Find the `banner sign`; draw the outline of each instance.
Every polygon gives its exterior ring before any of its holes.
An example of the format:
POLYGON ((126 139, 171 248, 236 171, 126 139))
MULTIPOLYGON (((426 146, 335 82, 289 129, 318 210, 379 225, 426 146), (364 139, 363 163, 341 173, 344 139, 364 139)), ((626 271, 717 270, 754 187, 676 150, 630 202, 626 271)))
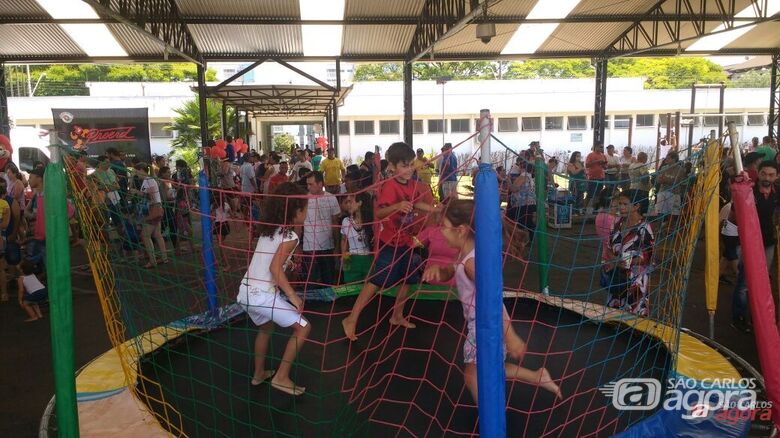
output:
POLYGON ((151 162, 151 149, 149 131, 148 108, 113 108, 111 109, 52 109, 54 125, 53 142, 67 146, 75 152, 85 151, 90 157, 105 155, 106 149, 112 147, 125 152, 130 159, 136 157, 140 160, 147 163, 151 162))

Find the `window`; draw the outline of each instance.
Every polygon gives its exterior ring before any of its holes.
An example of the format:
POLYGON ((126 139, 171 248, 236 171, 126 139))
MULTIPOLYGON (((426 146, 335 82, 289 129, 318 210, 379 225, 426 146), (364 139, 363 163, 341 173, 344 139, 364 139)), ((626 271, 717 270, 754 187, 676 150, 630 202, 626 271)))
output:
POLYGON ((498 132, 518 132, 518 122, 517 118, 498 118, 498 132))
POLYGON ((374 120, 355 120, 354 123, 354 131, 355 135, 374 135, 374 120))
POLYGON ((586 122, 586 116, 569 116, 567 119, 567 130, 583 130, 587 129, 586 122))
POLYGON ((654 114, 636 114, 636 127, 652 127, 655 125, 654 114))
POLYGON ((412 128, 413 134, 423 134, 424 132, 423 124, 423 120, 413 120, 413 124, 412 128))
POLYGON ((21 147, 18 149, 19 165, 19 169, 25 172, 29 172, 33 170, 34 164, 37 162, 43 162, 46 166, 49 162, 48 157, 40 149, 28 147, 21 147))
POLYGON ((744 125, 744 119, 742 115, 738 115, 726 115, 725 118, 725 123, 734 122, 736 126, 740 126, 744 125))
POLYGON ((399 134, 400 130, 400 124, 398 120, 380 120, 380 127, 379 134, 399 134))
POLYGON ((170 125, 167 123, 159 123, 151 122, 150 125, 150 137, 155 138, 173 138, 173 132, 162 129, 170 125))
POLYGON ((721 117, 719 116, 704 116, 704 126, 712 127, 717 126, 721 125, 720 124, 721 117))
POLYGON ((541 128, 541 117, 522 117, 522 131, 539 131, 541 128))
POLYGON ((630 127, 631 121, 630 116, 628 115, 615 115, 614 118, 614 128, 617 129, 627 129, 630 127))
POLYGON ((440 119, 431 119, 433 120, 428 120, 428 133, 443 133, 444 131, 444 121, 440 119))
POLYGON ((563 117, 559 116, 553 117, 545 117, 545 130, 563 130, 563 117))
POLYGON ((670 122, 671 126, 674 127, 676 123, 676 118, 674 114, 670 115, 666 114, 659 114, 659 122, 662 128, 666 128, 667 127, 670 122), (671 117, 671 122, 668 121, 671 117))
POLYGON ((339 135, 350 135, 350 122, 348 121, 339 121, 339 135))
POLYGON ((470 123, 469 119, 450 119, 450 132, 455 133, 465 133, 470 132, 470 123))
POLYGON ((747 116, 747 124, 750 126, 762 126, 766 125, 765 115, 761 114, 752 114, 747 116))
POLYGON ((682 117, 681 121, 681 125, 684 126, 688 126, 699 127, 701 124, 701 117, 699 116, 685 116, 687 117, 682 117))

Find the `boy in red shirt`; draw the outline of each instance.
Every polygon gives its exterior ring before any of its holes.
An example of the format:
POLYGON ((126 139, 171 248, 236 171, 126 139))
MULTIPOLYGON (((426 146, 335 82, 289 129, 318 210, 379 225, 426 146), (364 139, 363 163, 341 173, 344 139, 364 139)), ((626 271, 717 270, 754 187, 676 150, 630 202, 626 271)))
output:
POLYGON ((398 142, 391 145, 387 151, 388 170, 392 171, 393 177, 382 184, 378 194, 375 218, 381 222, 381 230, 379 234, 380 249, 368 281, 364 285, 355 303, 349 316, 342 321, 346 337, 350 340, 356 340, 356 325, 361 312, 377 291, 395 286, 399 287, 390 323, 408 328, 415 328, 414 324, 404 317, 403 310, 409 284, 419 283, 420 273, 412 260, 413 243, 411 237, 417 234, 426 221, 425 215, 418 215, 417 211, 428 212, 438 211, 438 207, 433 207, 433 197, 430 187, 411 179, 414 172, 412 163, 416 156, 414 150, 406 143, 398 142))
POLYGON ((288 164, 285 160, 279 163, 279 171, 270 178, 268 182, 269 186, 268 192, 272 193, 275 188, 285 182, 289 182, 288 171, 288 164))

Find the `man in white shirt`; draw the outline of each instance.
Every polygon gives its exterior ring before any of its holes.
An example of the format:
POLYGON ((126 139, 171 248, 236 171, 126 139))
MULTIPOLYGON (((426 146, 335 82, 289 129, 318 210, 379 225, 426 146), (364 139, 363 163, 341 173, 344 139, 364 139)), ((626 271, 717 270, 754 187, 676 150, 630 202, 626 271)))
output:
POLYGON ((636 161, 633 156, 633 150, 630 146, 623 147, 623 151, 618 161, 619 163, 619 169, 618 178, 621 182, 620 185, 623 191, 625 191, 629 189, 631 182, 629 176, 629 170, 631 165, 636 161))
POLYGON ((244 162, 241 166, 239 171, 240 175, 242 192, 247 193, 257 193, 257 182, 255 177, 254 164, 256 160, 256 154, 250 152, 245 158, 244 162))
POLYGON ((296 182, 300 179, 299 175, 300 173, 300 169, 306 169, 310 172, 313 170, 311 162, 308 161, 305 152, 302 150, 297 150, 297 160, 292 167, 291 182, 296 182))
MULTIPOLYGON (((615 153, 615 149, 614 145, 609 144, 607 147, 606 159, 607 163, 606 167, 605 172, 606 181, 611 182, 617 181, 620 167, 619 158, 615 153)), ((615 185, 607 187, 611 190, 615 189, 615 185)))
POLYGON ((318 171, 314 171, 307 176, 306 180, 308 192, 311 196, 308 202, 307 215, 304 222, 303 243, 303 275, 306 280, 306 287, 314 289, 333 286, 335 282, 336 262, 334 251, 334 235, 338 230, 338 215, 342 212, 335 196, 324 191, 324 181, 322 173, 318 171))

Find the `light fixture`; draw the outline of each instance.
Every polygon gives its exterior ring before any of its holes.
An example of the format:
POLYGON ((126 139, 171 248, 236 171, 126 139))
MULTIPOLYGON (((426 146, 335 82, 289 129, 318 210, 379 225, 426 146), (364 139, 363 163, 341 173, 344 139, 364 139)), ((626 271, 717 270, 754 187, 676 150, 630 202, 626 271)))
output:
MULTIPOLYGON (((501 54, 533 54, 545 42, 556 29, 560 23, 525 23, 520 25, 504 48, 502 49, 501 54)), ((527 17, 529 19, 563 19, 572 11, 581 0, 538 0, 537 2, 527 17)))
POLYGON ((305 56, 339 56, 341 52, 343 29, 343 24, 335 24, 315 25, 305 24, 306 21, 315 20, 327 20, 342 21, 344 16, 345 0, 299 0, 301 20, 305 23, 301 25, 303 52, 305 56))
MULTIPOLYGON (((84 23, 82 24, 61 24, 60 26, 77 45, 90 57, 127 57, 128 55, 105 24, 95 23, 84 23)), ((79 0, 35 0, 53 19, 99 19, 98 14, 87 4, 79 0)))

